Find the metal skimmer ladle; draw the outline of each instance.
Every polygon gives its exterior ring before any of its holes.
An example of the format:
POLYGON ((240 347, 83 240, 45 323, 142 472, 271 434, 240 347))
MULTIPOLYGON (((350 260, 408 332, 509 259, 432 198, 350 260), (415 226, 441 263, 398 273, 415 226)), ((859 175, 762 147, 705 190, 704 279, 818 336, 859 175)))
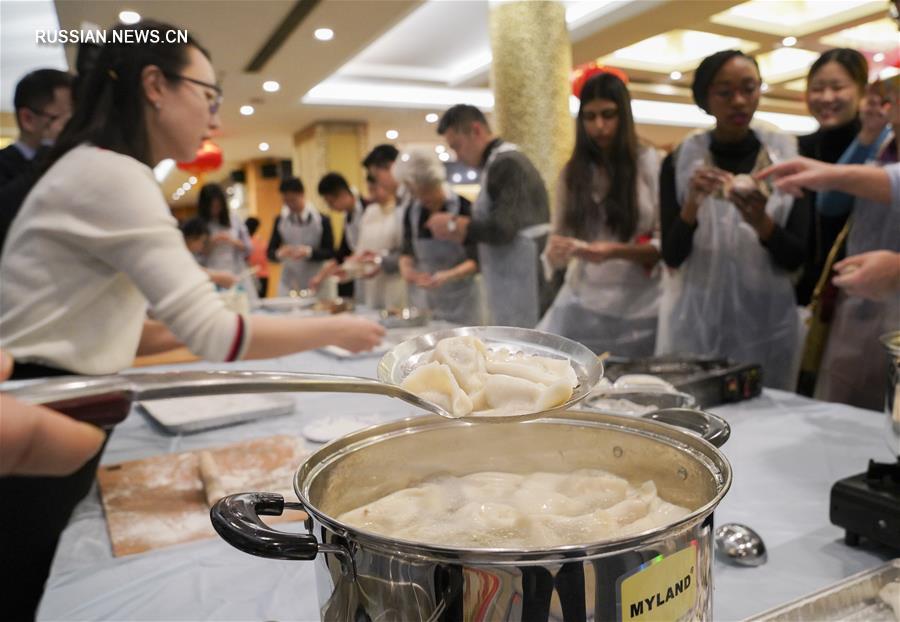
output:
POLYGON ((193 396, 250 393, 301 392, 367 393, 397 398, 442 417, 457 418, 451 412, 402 388, 400 384, 413 367, 432 351, 440 339, 461 336, 474 336, 493 344, 510 346, 526 353, 563 356, 573 364, 579 382, 566 402, 542 411, 501 416, 469 415, 471 419, 481 421, 513 421, 537 418, 548 413, 564 410, 587 396, 603 375, 603 365, 587 347, 565 338, 533 330, 509 327, 465 327, 437 331, 409 339, 396 346, 381 359, 378 366, 379 380, 361 377, 311 373, 255 371, 190 371, 159 373, 130 373, 106 376, 66 376, 0 384, 0 391, 9 393, 25 402, 45 405, 80 420, 110 427, 125 418, 134 401, 193 396))

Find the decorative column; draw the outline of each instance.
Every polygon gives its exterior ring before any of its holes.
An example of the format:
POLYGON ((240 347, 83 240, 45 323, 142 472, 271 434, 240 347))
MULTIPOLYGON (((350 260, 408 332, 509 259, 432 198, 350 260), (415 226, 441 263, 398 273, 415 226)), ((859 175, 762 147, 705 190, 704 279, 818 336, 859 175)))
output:
POLYGON ((367 152, 367 124, 360 122, 316 122, 295 133, 293 167, 295 174, 301 178, 306 188, 306 199, 330 217, 335 236, 335 244, 339 246, 342 234, 344 218, 343 214, 332 214, 317 192, 317 185, 322 176, 329 172, 337 172, 344 176, 350 185, 363 193, 365 192, 365 175, 361 163, 367 152))
POLYGON ((507 140, 519 145, 539 170, 551 195, 551 205, 560 171, 571 154, 574 143, 574 121, 569 110, 569 77, 572 67, 571 45, 565 19, 565 7, 558 1, 524 0, 491 3, 489 23, 493 58, 491 80, 495 100, 494 115, 497 133, 507 140))

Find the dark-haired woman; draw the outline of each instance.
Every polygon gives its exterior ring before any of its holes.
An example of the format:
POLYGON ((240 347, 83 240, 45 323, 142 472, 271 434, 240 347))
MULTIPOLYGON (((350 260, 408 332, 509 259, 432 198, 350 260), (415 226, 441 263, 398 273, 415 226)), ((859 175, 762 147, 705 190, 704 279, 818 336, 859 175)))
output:
POLYGON ((714 129, 687 137, 663 163, 660 186, 662 256, 669 269, 664 277, 657 351, 662 354, 689 354, 728 358, 744 363, 761 363, 766 387, 793 388, 799 325, 790 273, 801 265, 805 256, 808 212, 805 201, 748 184, 747 175, 796 154, 796 140, 779 132, 750 127, 759 102, 761 81, 755 60, 738 51, 723 51, 706 58, 697 68, 692 89, 696 104, 716 118, 714 129))
POLYGON ((562 173, 554 214, 553 231, 543 256, 555 269, 566 269, 565 282, 538 327, 581 342, 597 352, 607 351, 625 357, 651 356, 654 352, 659 298, 659 274, 653 270, 659 259, 658 247, 651 241, 656 233, 659 162, 655 149, 639 144, 631 111, 631 102, 627 87, 621 78, 611 73, 602 72, 590 78, 581 89, 574 150, 562 173))
MULTIPOLYGON (((868 111, 861 115, 861 105, 865 96, 868 79, 868 64, 861 52, 846 48, 826 50, 811 66, 807 78, 806 100, 809 111, 819 124, 817 132, 798 138, 799 155, 830 163, 863 163, 871 156, 879 135, 885 126, 885 120, 878 110, 868 111), (858 136, 858 148, 848 149, 858 136)), ((854 203, 853 196, 835 191, 809 194, 811 212, 808 252, 796 290, 798 303, 803 306, 810 302, 812 293, 825 265, 827 257, 847 219, 854 203)))
POLYGON ((245 270, 251 247, 251 240, 245 225, 238 218, 232 222, 227 205, 225 193, 218 184, 206 184, 201 188, 198 199, 198 217, 208 225, 210 237, 205 262, 206 267, 215 270, 223 270, 238 274, 245 270))
MULTIPOLYGON (((153 347, 142 333, 147 306, 193 352, 214 361, 278 356, 331 343, 353 350, 369 349, 380 341, 384 329, 371 321, 353 317, 305 318, 245 316, 228 310, 188 250, 151 170, 161 159, 189 160, 219 123, 220 93, 208 54, 194 42, 165 44, 179 29, 146 20, 116 29, 142 32, 105 45, 82 85, 73 115, 49 155, 49 166, 29 194, 12 228, 0 262, 0 345, 16 359, 14 379, 72 373, 95 374, 115 373, 131 366, 140 344, 153 347), (157 31, 160 43, 134 43, 150 39, 140 34, 157 31)), ((66 478, 2 478, 0 496, 19 501, 0 513, 0 541, 4 568, 4 614, 9 620, 33 617, 59 534, 75 505, 89 490, 97 464, 97 457, 74 475, 66 478)))

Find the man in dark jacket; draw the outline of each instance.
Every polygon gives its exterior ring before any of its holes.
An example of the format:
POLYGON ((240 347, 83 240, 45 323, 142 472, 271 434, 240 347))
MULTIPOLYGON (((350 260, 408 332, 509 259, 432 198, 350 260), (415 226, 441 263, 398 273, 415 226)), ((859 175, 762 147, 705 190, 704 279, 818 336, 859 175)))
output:
POLYGON ((0 151, 0 251, 12 221, 36 179, 41 154, 56 138, 72 114, 72 77, 68 73, 53 69, 40 69, 31 72, 18 82, 14 96, 14 104, 16 120, 19 130, 19 136, 17 140, 0 151))

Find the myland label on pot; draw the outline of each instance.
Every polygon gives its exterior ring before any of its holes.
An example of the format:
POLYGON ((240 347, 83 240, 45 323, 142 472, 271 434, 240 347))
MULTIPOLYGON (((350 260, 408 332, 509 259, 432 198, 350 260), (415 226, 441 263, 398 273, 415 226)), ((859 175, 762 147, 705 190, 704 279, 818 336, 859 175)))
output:
POLYGON ((692 608, 696 601, 696 568, 697 554, 696 541, 689 546, 669 556, 660 555, 618 580, 619 619, 623 622, 672 622, 682 619, 692 608))

